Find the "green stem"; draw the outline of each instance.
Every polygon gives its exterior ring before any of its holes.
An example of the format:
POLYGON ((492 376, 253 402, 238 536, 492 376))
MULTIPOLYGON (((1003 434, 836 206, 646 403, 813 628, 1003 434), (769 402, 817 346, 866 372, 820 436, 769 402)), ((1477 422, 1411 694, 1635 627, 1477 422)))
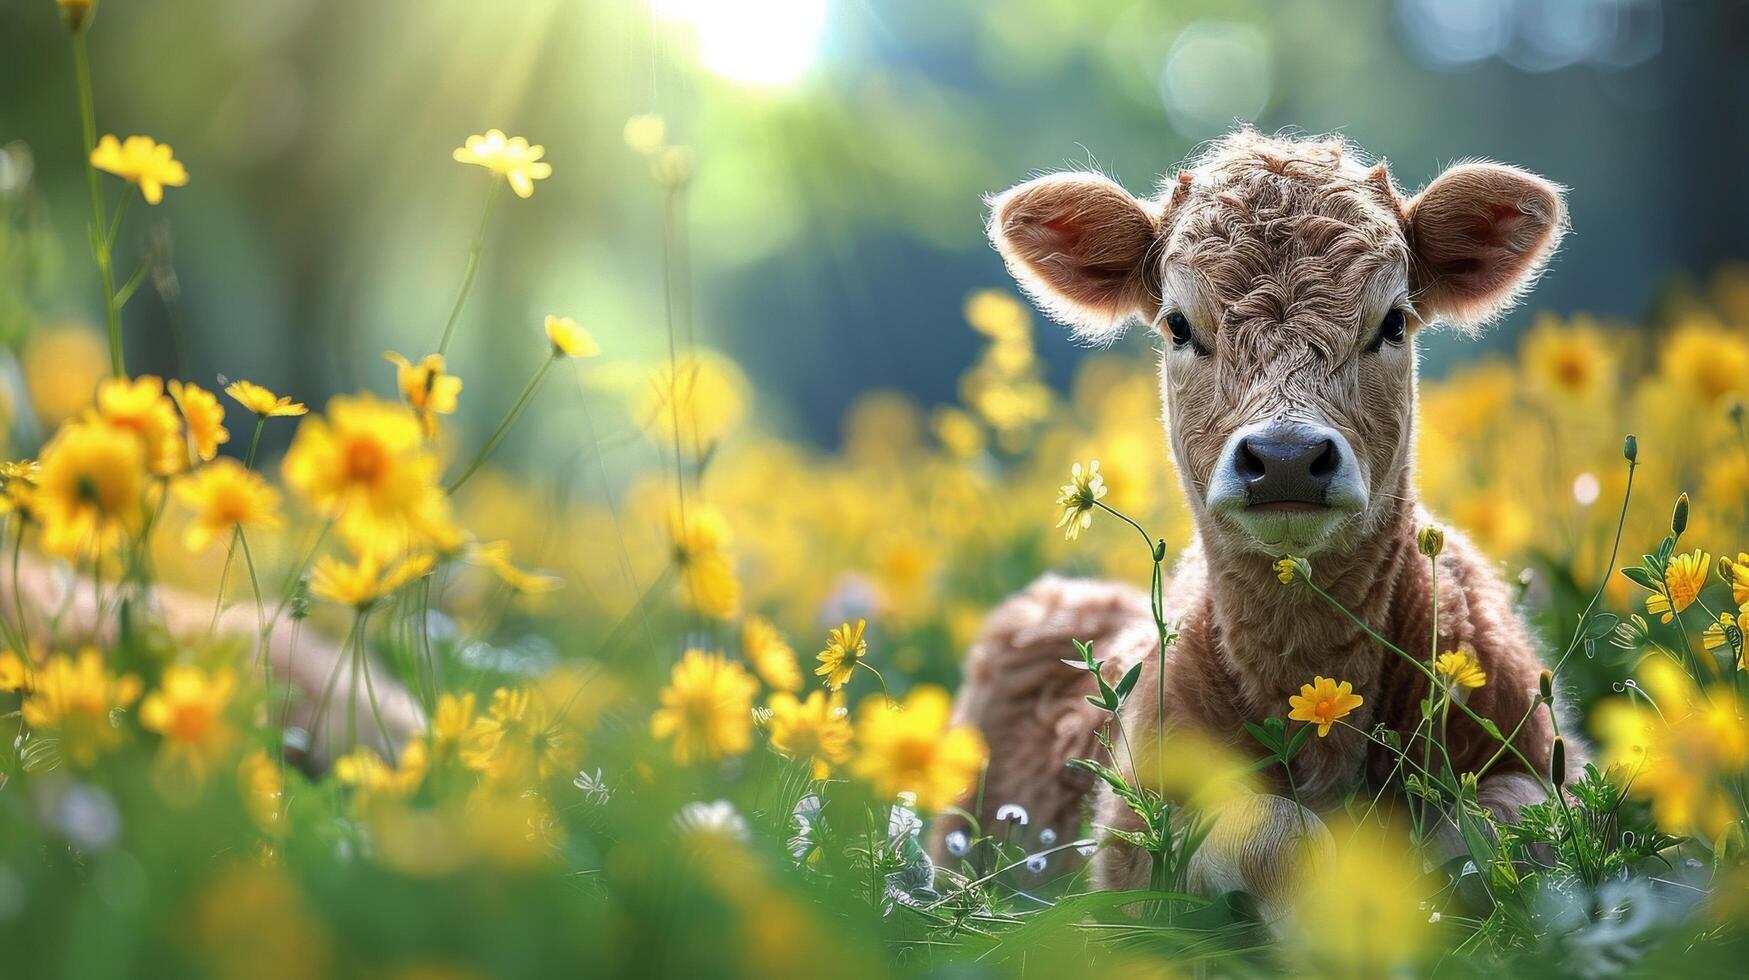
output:
POLYGON ((89 159, 97 144, 92 80, 85 36, 83 30, 73 33, 72 46, 84 141, 82 151, 85 160, 92 211, 91 241, 102 284, 112 372, 116 377, 125 377, 125 372, 119 314, 114 298, 115 294, 111 266, 110 244, 113 234, 105 236, 104 208, 99 173, 89 159))
MULTIPOLYGON (((22 544, 26 529, 26 523, 21 513, 18 523, 11 560, 11 568, 13 591, 13 602, 21 634, 28 642, 29 630, 19 581, 22 544)), ((22 648, 18 651, 21 657, 28 652, 22 648)))
POLYGON ((245 469, 252 469, 267 416, 258 415, 257 420, 244 461, 245 469))
MULTIPOLYGON (((1340 612, 1373 639, 1426 675, 1431 688, 1438 683, 1436 675, 1423 664, 1377 632, 1322 589, 1306 578, 1305 583, 1317 595, 1340 612)), ((1503 747, 1512 753, 1525 767, 1526 771, 1537 777, 1547 790, 1549 784, 1546 775, 1539 772, 1519 750, 1501 736, 1496 735, 1502 742, 1503 747)), ((1486 732, 1492 724, 1464 704, 1458 703, 1459 708, 1486 732)))
POLYGON ((476 277, 484 244, 485 233, 503 182, 494 177, 491 181, 476 233, 471 244, 462 284, 438 345, 437 353, 441 355, 446 353, 476 277))
POLYGON ((468 466, 446 489, 446 493, 453 495, 485 462, 529 403, 555 361, 562 355, 555 354, 546 358, 525 386, 517 400, 468 466))
POLYGON ((263 663, 267 681, 271 683, 271 668, 270 659, 267 655, 266 638, 267 630, 261 591, 252 552, 240 524, 236 529, 236 541, 241 544, 247 570, 254 597, 257 616, 258 642, 257 659, 263 663))

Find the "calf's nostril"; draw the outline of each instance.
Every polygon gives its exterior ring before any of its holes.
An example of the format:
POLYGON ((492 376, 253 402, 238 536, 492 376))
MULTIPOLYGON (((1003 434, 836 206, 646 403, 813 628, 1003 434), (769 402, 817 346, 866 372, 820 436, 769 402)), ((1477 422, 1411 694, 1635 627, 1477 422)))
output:
POLYGON ((1310 475, 1322 481, 1327 481, 1333 476, 1339 465, 1339 459, 1337 449, 1333 440, 1325 439, 1322 444, 1321 452, 1313 459, 1309 468, 1310 475))
POLYGON ((1264 462, 1252 449, 1249 440, 1245 440, 1240 443, 1236 454, 1234 466, 1239 475, 1248 482, 1254 482, 1263 478, 1266 474, 1266 467, 1264 462))

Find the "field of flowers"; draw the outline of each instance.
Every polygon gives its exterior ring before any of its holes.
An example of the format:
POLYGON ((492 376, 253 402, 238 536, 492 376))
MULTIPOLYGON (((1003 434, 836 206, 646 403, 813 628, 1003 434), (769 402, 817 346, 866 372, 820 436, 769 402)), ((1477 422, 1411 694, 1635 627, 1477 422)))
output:
MULTIPOLYGON (((832 454, 774 436, 738 365, 695 340, 683 260, 692 155, 654 115, 627 121, 624 152, 648 158, 650 181, 623 191, 664 201, 667 360, 652 373, 621 363, 564 311, 515 329, 530 380, 509 405, 474 400, 448 350, 465 317, 488 226, 513 220, 555 170, 537 144, 489 130, 430 163, 482 202, 478 236, 455 244, 457 299, 431 351, 388 352, 372 389, 307 406, 275 381, 130 375, 124 308, 172 299, 155 256, 132 254, 121 231, 168 195, 200 195, 201 180, 151 137, 106 134, 92 114, 81 2, 59 0, 75 36, 90 178, 89 252, 101 275, 108 345, 45 334, 25 353, 23 387, 43 438, 7 448, 0 487, 0 976, 456 977, 567 974, 662 976, 1112 975, 1713 974, 1749 953, 1749 681, 1737 617, 1749 597, 1749 268, 1723 268, 1704 286, 1674 287, 1642 324, 1541 317, 1512 356, 1477 361, 1421 387, 1417 454, 1424 500, 1514 573, 1552 669, 1537 710, 1553 710, 1596 767, 1512 828, 1473 808, 1474 782, 1399 744, 1401 781, 1380 798, 1357 787, 1328 854, 1306 863, 1279 918, 1243 895, 1195 896, 1170 872, 1150 892, 1094 893, 1079 868, 1097 832, 1027 850, 1008 842, 1029 815, 1015 806, 928 854, 926 824, 978 787, 987 747, 948 717, 961 657, 990 607, 1047 569, 1148 583, 1160 552, 1135 540, 1134 523, 1169 556, 1192 531, 1161 435, 1159 396, 1145 339, 1084 356, 1068 391, 1049 386, 1033 347, 1034 315, 1012 292, 971 283, 963 308, 941 314, 984 340, 953 404, 925 406, 892 391, 862 396, 832 454), (526 411, 563 411, 538 395, 560 384, 616 394, 612 417, 577 413, 574 468, 510 473, 493 455, 526 411), (1424 818, 1432 810, 1458 812, 1465 854, 1436 862, 1424 818), (477 445, 457 437, 455 414, 502 420, 477 445), (259 451, 271 428, 294 433, 279 459, 259 451)), ((1257 745, 1224 747, 1170 785, 1128 788, 1164 819, 1149 846, 1177 861, 1221 834, 1202 812, 1343 716, 1345 699, 1320 684, 1255 732, 1257 745)), ((0 182, 0 272, 26 277, 41 228, 28 182, 0 182)), ((1451 650, 1437 660, 1426 735, 1487 676, 1451 650)), ((1315 558, 1283 564, 1284 589, 1317 580, 1315 558)))

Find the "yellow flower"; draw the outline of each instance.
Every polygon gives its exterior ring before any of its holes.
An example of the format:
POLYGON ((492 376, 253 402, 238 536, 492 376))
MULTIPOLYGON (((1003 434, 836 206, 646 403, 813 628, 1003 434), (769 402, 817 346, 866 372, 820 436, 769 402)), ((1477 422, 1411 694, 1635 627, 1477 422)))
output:
POLYGON ((37 414, 39 423, 47 430, 87 408, 99 382, 111 374, 107 343, 93 331, 71 325, 35 328, 20 355, 21 366, 30 402, 37 414))
POLYGON ((1353 694, 1350 682, 1338 682, 1322 676, 1315 676, 1313 684, 1302 685, 1301 694, 1289 697, 1291 709, 1288 718, 1318 725, 1318 737, 1325 737, 1333 724, 1363 704, 1363 697, 1353 694))
POLYGON ((674 562, 680 574, 679 597, 682 606, 719 619, 732 619, 740 610, 740 586, 735 574, 731 554, 732 534, 725 518, 714 507, 694 501, 687 504, 683 510, 677 505, 669 514, 668 528, 674 562))
POLYGON ((1726 686, 1698 689, 1691 678, 1669 658, 1657 653, 1644 659, 1637 670, 1640 686, 1655 707, 1623 697, 1606 701, 1595 710, 1592 723, 1600 738, 1604 765, 1623 768, 1620 781, 1633 796, 1650 799, 1658 827, 1673 833, 1698 833, 1715 840, 1739 822, 1733 785, 1749 766, 1749 726, 1743 702, 1726 686))
POLYGON ((639 114, 629 118, 624 125, 623 134, 627 146, 641 155, 650 156, 664 145, 666 138, 666 125, 662 116, 655 114, 639 114))
POLYGON ((985 433, 975 416, 963 409, 951 406, 942 406, 931 414, 931 428, 937 440, 949 455, 957 459, 971 459, 983 452, 985 445, 985 433))
POLYGON ((164 737, 164 759, 185 762, 199 775, 229 748, 236 732, 223 715, 235 691, 235 678, 228 670, 210 674, 196 667, 185 665, 171 665, 165 670, 158 689, 143 699, 140 708, 140 722, 143 728, 164 737))
POLYGON ((171 397, 182 412, 189 436, 193 439, 199 460, 210 461, 215 458, 218 446, 229 441, 230 434, 224 425, 224 409, 212 393, 195 385, 173 380, 165 385, 171 397))
POLYGON ((258 748, 243 757, 238 767, 238 784, 247 812, 264 833, 275 834, 282 829, 284 782, 279 767, 264 749, 258 748))
POLYGON ((789 692, 778 692, 768 700, 770 714, 768 734, 772 747, 783 756, 810 765, 813 779, 826 779, 834 768, 849 759, 852 731, 841 695, 835 694, 828 698, 825 693, 815 690, 802 702, 789 692))
POLYGON ((1461 643, 1458 650, 1440 654, 1435 660, 1435 672, 1453 690, 1469 690, 1483 687, 1486 681, 1486 674, 1481 666, 1475 649, 1469 643, 1461 643))
POLYGON ((264 479, 232 458, 224 458, 213 462, 180 479, 174 488, 178 497, 196 511, 184 535, 184 545, 191 552, 203 551, 218 537, 240 527, 249 528, 275 529, 284 525, 279 512, 279 493, 264 479))
POLYGON ((334 762, 334 774, 341 784, 355 788, 367 797, 376 796, 402 798, 412 795, 422 783, 429 767, 429 758, 423 740, 415 738, 403 748, 396 766, 392 768, 372 749, 361 746, 334 762))
POLYGON ((29 686, 30 670, 24 659, 12 650, 0 651, 0 692, 9 693, 25 690, 29 686))
POLYGON ((1412 844, 1373 822, 1352 826, 1339 825, 1304 839, 1293 866, 1268 875, 1284 883, 1282 917, 1275 922, 1284 933, 1284 948, 1291 948, 1295 973, 1317 977, 1382 977, 1423 975, 1430 972, 1424 959, 1434 946, 1435 937, 1426 906, 1407 896, 1431 894, 1431 885, 1416 874, 1412 844))
POLYGON ((312 416, 301 424, 281 467, 287 485, 326 515, 337 518, 341 537, 356 551, 390 555, 418 542, 444 536, 450 522, 448 501, 438 485, 440 462, 426 447, 420 422, 409 409, 368 396, 337 397, 330 402, 327 417, 312 416))
POLYGON ((507 138, 501 130, 491 129, 484 134, 467 137, 464 146, 453 151, 453 159, 464 164, 478 165, 506 178, 515 194, 521 198, 529 198, 533 192, 533 181, 550 177, 552 170, 550 163, 540 162, 545 150, 541 145, 530 145, 524 137, 507 138))
POLYGON ((385 352, 384 358, 396 367, 397 387, 401 395, 418 415, 427 438, 434 437, 436 430, 435 414, 452 414, 456 411, 458 398, 464 382, 458 377, 445 373, 445 358, 440 354, 429 354, 415 366, 397 352, 385 352))
POLYGON ((880 795, 890 799, 907 792, 915 794, 918 808, 925 812, 938 812, 974 786, 987 755, 985 741, 973 727, 950 725, 950 699, 943 689, 926 685, 913 688, 902 705, 876 694, 862 701, 855 730, 859 749, 851 768, 855 775, 869 782, 880 795))
POLYGON ((802 689, 803 681, 794 650, 770 621, 758 616, 749 616, 742 626, 742 652, 760 678, 773 690, 796 692, 802 689))
POLYGON ((671 451, 678 424, 683 451, 699 456, 720 442, 745 417, 747 380, 734 361, 709 351, 682 357, 673 365, 659 365, 646 384, 631 391, 630 410, 648 437, 656 444, 671 451))
POLYGON ((1730 584, 1732 591, 1732 601, 1740 607, 1749 607, 1749 553, 1739 552, 1734 560, 1724 556, 1720 556, 1720 570, 1730 584))
POLYGON ((848 622, 830 630, 825 648, 817 656, 820 665, 815 670, 816 675, 825 678, 824 684, 833 691, 841 690, 850 680, 855 668, 869 652, 865 637, 866 619, 858 619, 854 625, 848 622))
POLYGON ((492 570, 514 592, 525 595, 535 595, 554 591, 562 587, 563 581, 556 576, 526 571, 515 566, 509 559, 509 546, 507 542, 500 541, 481 545, 475 551, 474 561, 492 570))
POLYGON ((552 346, 554 356, 581 357, 594 357, 600 353, 600 348, 590 333, 572 318, 547 315, 544 322, 545 333, 552 346))
POLYGON ((965 301, 963 314, 967 322, 977 331, 997 341, 1013 341, 1028 338, 1031 334, 1031 317, 1027 306, 1011 293, 996 289, 984 289, 972 293, 965 301))
POLYGON ((429 572, 434 562, 430 554, 414 554, 386 568, 374 555, 368 553, 358 557, 357 562, 345 563, 325 554, 317 560, 312 571, 310 589, 314 596, 363 610, 411 581, 429 572))
POLYGON ((1646 605, 1649 613, 1660 616, 1660 622, 1670 623, 1675 615, 1685 611, 1697 598, 1711 569, 1712 556, 1699 548, 1690 553, 1674 555, 1668 562, 1665 577, 1665 592, 1653 594, 1646 599, 1646 605))
POLYGON ((1526 336, 1520 346, 1520 360, 1531 388, 1562 408, 1591 406, 1611 392, 1616 381, 1614 352, 1605 335, 1585 318, 1579 316, 1564 326, 1553 316, 1544 315, 1526 336))
MULTIPOLYGON (((1701 633, 1704 650, 1712 651, 1731 642, 1731 631, 1738 626, 1738 617, 1732 612, 1724 612, 1701 633)), ((1743 664, 1739 662, 1739 669, 1743 669, 1743 664)))
POLYGON ((475 723, 476 697, 471 691, 461 695, 445 692, 439 698, 431 719, 429 738, 432 756, 442 759, 459 748, 475 723))
POLYGON ((17 513, 24 522, 34 522, 37 518, 35 499, 41 472, 40 464, 33 460, 0 462, 0 515, 17 513))
POLYGON ((1284 557, 1274 562, 1272 566, 1279 581, 1284 585, 1292 582, 1298 568, 1296 561, 1291 557, 1284 557))
POLYGON ((71 422, 65 425, 44 449, 38 484, 31 500, 44 527, 43 548, 51 553, 71 558, 87 551, 101 552, 115 546, 142 526, 144 515, 144 450, 139 440, 118 428, 93 422, 71 422))
POLYGON ((171 146, 158 143, 149 137, 135 135, 121 142, 112 134, 104 135, 90 154, 90 164, 97 169, 113 174, 139 186, 142 194, 148 204, 155 205, 161 202, 165 186, 179 187, 188 184, 188 175, 183 165, 173 158, 171 146))
POLYGON ((262 418, 284 416, 288 417, 305 415, 308 410, 304 404, 293 402, 289 396, 277 396, 271 391, 248 380, 239 380, 228 385, 225 390, 227 394, 252 413, 262 418))
POLYGON ((473 724, 465 737, 461 753, 464 764, 505 785, 529 785, 561 775, 571 775, 582 754, 581 740, 574 728, 566 724, 565 711, 554 712, 541 690, 524 688, 511 689, 501 688, 495 690, 488 713, 473 724))
POLYGON ((669 685, 660 692, 660 706, 651 718, 651 735, 658 740, 671 740, 674 759, 682 764, 719 759, 743 753, 750 744, 752 700, 758 683, 739 666, 716 654, 689 649, 672 671, 669 685))
POLYGON ((161 378, 147 375, 133 379, 107 378, 99 384, 94 414, 110 426, 130 433, 140 441, 148 465, 156 475, 169 475, 184 469, 187 463, 187 453, 174 403, 165 394, 161 378))
POLYGON ((22 719, 34 730, 54 731, 60 736, 62 754, 77 765, 89 766, 100 753, 117 747, 125 731, 111 719, 112 711, 130 706, 141 694, 141 683, 136 675, 115 676, 105 668, 102 657, 95 649, 86 648, 74 660, 64 655, 54 655, 36 671, 30 696, 22 704, 22 719))
POLYGON ((1084 469, 1081 463, 1072 464, 1071 482, 1062 486, 1056 503, 1065 509, 1056 526, 1065 529, 1065 540, 1076 540, 1081 532, 1092 524, 1092 512, 1098 501, 1106 495, 1107 491, 1103 478, 1099 473, 1099 460, 1094 460, 1084 469))

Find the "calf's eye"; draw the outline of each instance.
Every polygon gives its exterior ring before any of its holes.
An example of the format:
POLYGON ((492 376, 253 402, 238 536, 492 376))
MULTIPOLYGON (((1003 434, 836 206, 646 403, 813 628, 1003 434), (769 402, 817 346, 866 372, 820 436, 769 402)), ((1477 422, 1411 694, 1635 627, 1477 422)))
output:
POLYGON ((1406 341, 1407 321, 1406 313, 1401 308, 1394 308, 1386 314, 1379 327, 1377 335, 1368 348, 1369 352, 1376 352, 1386 344, 1399 345, 1406 341))
POLYGON ((1210 352, 1197 341, 1188 320, 1182 312, 1174 310, 1166 314, 1165 321, 1174 349, 1189 347, 1202 356, 1207 356, 1210 352))

